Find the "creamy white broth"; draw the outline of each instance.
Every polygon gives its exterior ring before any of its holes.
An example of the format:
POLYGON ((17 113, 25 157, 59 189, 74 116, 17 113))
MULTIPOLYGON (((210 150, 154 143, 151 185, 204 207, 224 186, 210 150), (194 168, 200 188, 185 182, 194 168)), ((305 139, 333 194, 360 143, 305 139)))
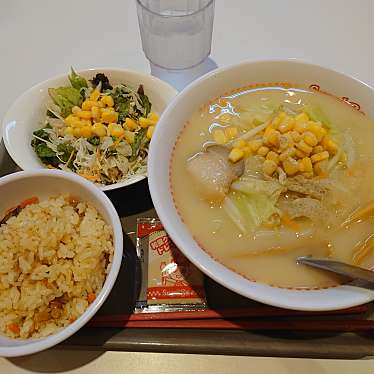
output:
MULTIPOLYGON (((317 92, 298 89, 289 89, 273 88, 250 89, 226 96, 204 106, 193 114, 181 133, 176 145, 171 162, 171 177, 170 181, 176 206, 182 219, 195 239, 203 249, 219 262, 249 279, 281 287, 329 287, 337 284, 341 281, 336 277, 324 272, 297 265, 295 259, 302 255, 312 255, 316 257, 329 257, 348 262, 352 262, 352 253, 360 244, 374 232, 374 219, 369 217, 362 222, 354 223, 346 227, 339 227, 352 211, 374 201, 374 191, 371 186, 374 176, 374 128, 371 120, 345 103, 333 97, 317 92), (337 128, 347 142, 353 145, 355 157, 350 160, 346 170, 339 172, 338 182, 344 191, 348 187, 353 191, 348 198, 344 195, 344 207, 336 215, 332 212, 332 220, 328 225, 325 217, 321 217, 320 224, 302 223, 296 231, 282 226, 274 229, 259 227, 253 232, 243 234, 227 215, 220 204, 212 204, 203 198, 199 190, 199 185, 193 182, 186 168, 187 160, 202 150, 205 144, 212 142, 212 131, 216 128, 244 123, 258 113, 271 112, 283 103, 296 108, 308 104, 318 104, 333 126, 337 128)), ((359 266, 370 268, 374 265, 374 253, 369 253, 359 266)))

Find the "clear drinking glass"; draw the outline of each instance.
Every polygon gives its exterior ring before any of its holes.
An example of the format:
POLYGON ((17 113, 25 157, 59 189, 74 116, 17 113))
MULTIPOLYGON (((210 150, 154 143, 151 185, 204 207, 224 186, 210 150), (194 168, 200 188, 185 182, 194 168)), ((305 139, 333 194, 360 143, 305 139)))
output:
POLYGON ((188 69, 201 63, 210 55, 214 12, 214 0, 137 0, 137 9, 143 50, 148 60, 153 64, 166 69, 188 69))

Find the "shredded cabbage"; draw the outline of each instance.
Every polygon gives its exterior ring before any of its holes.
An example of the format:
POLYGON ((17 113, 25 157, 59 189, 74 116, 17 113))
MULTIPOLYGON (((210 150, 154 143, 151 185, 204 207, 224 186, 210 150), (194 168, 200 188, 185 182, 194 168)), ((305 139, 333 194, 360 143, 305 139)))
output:
POLYGON ((277 181, 266 181, 248 177, 242 177, 232 184, 230 193, 226 197, 223 204, 223 208, 232 221, 234 222, 242 233, 246 233, 263 224, 269 222, 274 214, 279 214, 276 204, 283 188, 277 181))

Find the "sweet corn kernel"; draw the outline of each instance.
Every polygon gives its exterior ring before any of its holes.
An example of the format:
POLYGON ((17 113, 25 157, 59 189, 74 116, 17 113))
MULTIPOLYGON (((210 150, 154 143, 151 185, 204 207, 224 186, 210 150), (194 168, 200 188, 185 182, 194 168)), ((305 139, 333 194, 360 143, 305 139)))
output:
POLYGON ((84 119, 88 119, 92 118, 92 112, 87 110, 83 110, 79 112, 78 111, 77 115, 79 118, 84 119))
POLYGON ((321 143, 321 144, 325 149, 327 145, 327 144, 330 139, 328 136, 329 135, 327 135, 323 137, 320 143, 321 143))
POLYGON ((313 148, 305 143, 303 140, 302 140, 297 143, 296 142, 296 147, 303 152, 309 155, 312 152, 313 148))
POLYGON ((295 174, 299 171, 299 167, 298 162, 294 159, 290 157, 288 158, 282 162, 283 168, 286 174, 291 176, 295 174))
POLYGON ((159 115, 155 112, 150 112, 147 117, 147 118, 156 123, 157 123, 159 119, 159 115))
POLYGON ((99 107, 95 106, 94 105, 91 109, 92 118, 97 119, 99 119, 101 115, 101 111, 99 107))
POLYGON ((304 112, 303 112, 299 114, 295 117, 295 120, 297 124, 309 121, 309 119, 308 115, 304 112))
POLYGON ((101 97, 100 101, 105 105, 109 107, 113 107, 114 105, 114 101, 112 97, 113 96, 107 95, 105 95, 101 97))
POLYGON ((279 146, 280 150, 284 151, 285 150, 288 148, 293 147, 294 143, 291 136, 287 133, 282 135, 281 135, 279 139, 279 146))
POLYGON ((265 146, 261 146, 257 151, 257 154, 261 156, 264 156, 265 157, 269 151, 269 148, 265 146))
POLYGON ((72 109, 72 114, 76 114, 82 110, 79 106, 74 106, 72 109))
POLYGON ((84 126, 91 126, 92 124, 91 120, 89 119, 81 119, 81 121, 80 121, 83 127, 84 126))
POLYGON ((295 126, 295 120, 293 119, 289 119, 283 123, 280 124, 278 129, 279 129, 280 132, 283 133, 293 130, 295 126))
POLYGON ((327 132, 326 129, 319 125, 315 123, 311 125, 310 125, 308 130, 313 133, 316 137, 318 141, 322 141, 320 140, 325 136, 327 132))
POLYGON ((300 132, 298 132, 294 130, 295 131, 291 131, 290 134, 294 142, 297 142, 301 140, 301 135, 298 133, 300 132))
POLYGON ((68 126, 69 127, 65 127, 64 130, 64 134, 67 135, 73 135, 74 131, 74 129, 72 127, 68 126))
POLYGON ((296 124, 294 128, 295 130, 301 134, 305 132, 306 131, 310 130, 310 127, 308 123, 304 122, 296 122, 296 124))
POLYGON ((216 129, 215 131, 214 129, 213 135, 214 141, 218 144, 225 144, 227 141, 226 135, 222 129, 216 129))
POLYGON ((92 128, 93 133, 97 136, 102 137, 106 136, 106 132, 107 133, 105 125, 104 125, 101 123, 95 123, 92 128))
POLYGON ((223 130, 225 131, 225 136, 226 134, 227 138, 232 139, 238 136, 238 128, 234 127, 227 127, 223 130))
POLYGON ((242 148, 240 149, 242 149, 244 153, 244 157, 249 157, 252 153, 251 147, 248 145, 242 148))
POLYGON ((128 129, 131 130, 136 130, 138 126, 138 125, 134 120, 130 118, 126 118, 125 121, 125 123, 128 129))
POLYGON ((299 159, 302 159, 308 156, 307 154, 298 149, 297 148, 294 156, 299 159))
POLYGON ((96 102, 91 100, 85 100, 82 104, 82 110, 85 111, 90 111, 95 104, 96 106, 96 102))
POLYGON ((156 126, 149 126, 147 130, 147 131, 146 135, 148 139, 151 139, 153 135, 155 127, 156 126))
POLYGON ((91 137, 93 132, 92 131, 92 126, 85 126, 81 128, 81 136, 88 138, 91 137))
POLYGON ((244 157, 244 151, 242 149, 238 148, 233 148, 230 153, 229 156, 229 160, 234 163, 240 160, 244 157))
POLYGON ((282 121, 286 119, 287 115, 283 110, 282 113, 281 111, 278 115, 279 120, 280 118, 280 121, 282 121))
POLYGON ((234 148, 243 148, 247 146, 247 143, 242 139, 238 139, 240 140, 235 141, 233 145, 234 148))
POLYGON ((282 161, 283 161, 290 157, 294 157, 296 153, 296 149, 294 147, 290 147, 284 151, 279 155, 279 160, 282 161))
POLYGON ((71 114, 67 116, 64 120, 64 121, 68 126, 72 126, 74 122, 77 122, 75 121, 79 120, 77 116, 71 114))
POLYGON ((275 117, 272 121, 271 124, 274 129, 277 129, 281 122, 281 118, 280 120, 279 116, 275 117))
POLYGON ((329 158, 329 153, 328 151, 325 151, 318 153, 311 156, 311 160, 313 164, 314 163, 325 160, 329 158))
POLYGON ((263 143, 262 139, 254 139, 248 143, 252 151, 253 152, 257 152, 257 150, 261 147, 263 143))
POLYGON ((306 144, 312 147, 316 146, 318 143, 317 137, 312 133, 313 132, 308 131, 303 134, 303 139, 306 144))
POLYGON ((302 158, 304 159, 299 160, 299 170, 302 172, 313 172, 313 166, 310 158, 308 157, 302 158))
POLYGON ((124 137, 129 144, 132 144, 134 142, 135 138, 135 133, 131 131, 125 130, 124 135, 124 137))
POLYGON ((268 152, 266 156, 266 160, 268 160, 272 161, 278 165, 279 161, 279 156, 276 152, 272 151, 271 151, 269 152, 268 152))
POLYGON ((140 117, 138 122, 139 122, 140 127, 145 128, 149 127, 149 126, 153 125, 153 123, 150 119, 142 117, 140 117))
MULTIPOLYGON (((105 104, 103 102, 99 101, 98 101, 94 104, 98 107, 101 108, 105 108, 105 104)), ((107 109, 110 109, 108 106, 107 109)))
POLYGON ((324 147, 322 145, 318 145, 314 147, 312 153, 313 154, 320 153, 324 151, 324 147))
POLYGON ((266 159, 262 165, 262 169, 263 173, 269 176, 272 176, 274 172, 275 172, 277 168, 277 164, 274 161, 266 159))
POLYGON ((119 137, 123 135, 124 135, 125 131, 121 125, 116 123, 110 123, 108 126, 109 131, 110 135, 115 137, 119 137))
POLYGON ((73 128, 73 135, 76 137, 80 137, 82 136, 81 129, 80 127, 77 127, 73 128))
POLYGON ((322 141, 321 143, 330 154, 334 154, 337 152, 338 148, 335 142, 334 142, 326 136, 322 139, 322 141))
POLYGON ((107 127, 106 127, 108 131, 108 135, 110 135, 110 131, 115 127, 116 124, 117 126, 117 123, 109 123, 107 127))
POLYGON ((109 123, 116 123, 118 120, 118 114, 117 112, 103 111, 101 115, 101 118, 102 122, 109 123))
POLYGON ((80 128, 85 126, 85 124, 83 120, 80 120, 78 119, 76 120, 70 125, 74 128, 80 128))
POLYGON ((328 163, 325 159, 324 161, 317 162, 313 164, 313 168, 316 175, 317 174, 319 176, 325 176, 327 173, 327 169, 328 163))
POLYGON ((273 127, 269 126, 265 129, 264 136, 264 137, 268 138, 270 135, 276 131, 273 127))
POLYGON ((99 99, 100 95, 100 91, 99 91, 96 89, 94 89, 91 94, 90 96, 90 100, 95 101, 97 101, 99 99))
POLYGON ((277 147, 279 146, 280 138, 280 132, 276 130, 274 130, 269 136, 267 139, 267 143, 268 143, 273 146, 277 147))

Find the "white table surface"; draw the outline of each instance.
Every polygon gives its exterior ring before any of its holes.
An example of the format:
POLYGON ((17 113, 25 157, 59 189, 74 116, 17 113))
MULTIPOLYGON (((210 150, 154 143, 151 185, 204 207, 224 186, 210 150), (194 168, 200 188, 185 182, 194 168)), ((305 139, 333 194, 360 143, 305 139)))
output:
MULTIPOLYGON (((121 67, 149 71, 149 65, 142 52, 134 0, 0 0, 0 119, 18 95, 31 86, 54 75, 67 72, 71 65, 77 70, 89 67, 121 67)), ((220 66, 253 59, 282 58, 296 58, 323 65, 351 75, 374 86, 374 45, 372 41, 374 33, 374 0, 216 0, 216 8, 211 58, 220 66)), ((220 373, 232 368, 242 372, 268 372, 277 370, 280 374, 298 372, 318 374, 330 371, 368 373, 374 369, 373 360, 351 361, 304 360, 224 357, 138 353, 110 352, 99 356, 88 352, 48 351, 39 355, 13 360, 0 359, 0 373, 23 373, 29 371, 63 371, 87 373, 96 367, 99 372, 120 373, 127 367, 127 373, 136 373, 138 368, 148 368, 145 372, 169 372, 168 367, 175 373, 215 371, 220 373), (197 364, 202 365, 199 371, 197 364)))

